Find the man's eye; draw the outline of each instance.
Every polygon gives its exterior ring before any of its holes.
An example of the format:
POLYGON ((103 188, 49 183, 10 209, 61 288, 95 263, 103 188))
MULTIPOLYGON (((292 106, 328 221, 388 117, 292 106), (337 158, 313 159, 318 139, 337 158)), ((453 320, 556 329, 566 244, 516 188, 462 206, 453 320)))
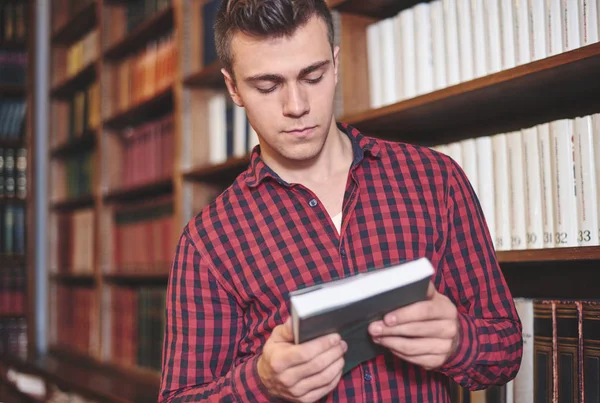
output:
POLYGON ((322 75, 318 77, 313 79, 308 79, 307 77, 306 82, 308 82, 310 84, 314 84, 318 83, 322 80, 323 76, 324 75, 322 75))
POLYGON ((258 88, 257 86, 257 90, 261 93, 266 94, 274 91, 277 86, 275 85, 269 88, 264 89, 262 88, 258 88))

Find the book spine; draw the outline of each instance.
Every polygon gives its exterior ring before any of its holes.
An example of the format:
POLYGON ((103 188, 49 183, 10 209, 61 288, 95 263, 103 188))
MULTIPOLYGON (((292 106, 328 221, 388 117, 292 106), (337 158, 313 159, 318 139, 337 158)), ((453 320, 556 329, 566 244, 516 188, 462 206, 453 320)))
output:
POLYGON ((558 401, 561 403, 577 403, 579 398, 579 379, 578 375, 579 371, 578 324, 578 314, 579 310, 577 305, 581 302, 563 301, 556 301, 556 324, 558 364, 558 401))
POLYGON ((579 117, 575 119, 575 135, 574 140, 575 152, 574 156, 577 194, 578 232, 578 245, 585 246, 598 245, 598 239, 596 235, 598 232, 598 204, 596 182, 596 176, 594 156, 594 145, 592 119, 590 115, 585 117, 579 117))
POLYGON ((494 181, 495 185, 496 225, 496 241, 495 243, 497 250, 511 250, 511 214, 510 179, 510 173, 508 163, 507 138, 507 134, 499 134, 492 137, 494 161, 494 181))
POLYGON ((525 187, 525 196, 527 207, 526 218, 526 243, 528 249, 536 249, 544 247, 543 236, 543 220, 542 197, 542 185, 540 167, 539 148, 539 144, 537 127, 534 126, 523 130, 523 151, 526 176, 524 179, 525 187))
POLYGON ((534 371, 535 375, 534 398, 536 403, 553 403, 554 368, 553 347, 553 331, 554 325, 552 304, 548 301, 538 300, 534 300, 533 304, 534 314, 534 371))

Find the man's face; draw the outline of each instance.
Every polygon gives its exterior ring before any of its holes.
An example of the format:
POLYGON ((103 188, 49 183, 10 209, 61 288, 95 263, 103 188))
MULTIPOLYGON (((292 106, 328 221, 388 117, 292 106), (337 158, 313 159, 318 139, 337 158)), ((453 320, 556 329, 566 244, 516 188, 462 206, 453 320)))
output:
MULTIPOLYGON (((332 124, 334 92, 337 81, 337 65, 332 54, 325 23, 322 19, 314 16, 290 37, 274 38, 255 38, 242 33, 236 33, 230 46, 233 56, 233 71, 236 81, 235 86, 230 79, 226 79, 232 97, 237 104, 245 107, 249 120, 261 139, 261 152, 278 160, 299 161, 308 161, 316 157, 322 149, 332 124)), ((336 59, 338 49, 334 52, 336 59)))

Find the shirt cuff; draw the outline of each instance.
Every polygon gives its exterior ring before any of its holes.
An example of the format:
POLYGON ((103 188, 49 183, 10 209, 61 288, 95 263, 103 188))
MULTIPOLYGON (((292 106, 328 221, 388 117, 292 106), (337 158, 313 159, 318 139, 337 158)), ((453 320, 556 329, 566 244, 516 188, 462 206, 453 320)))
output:
POLYGON ((240 401, 283 402, 283 400, 274 397, 269 392, 263 383, 259 375, 257 366, 260 355, 256 355, 239 366, 234 379, 234 391, 240 401))
POLYGON ((477 330, 474 322, 468 315, 458 312, 459 328, 459 337, 456 349, 452 355, 448 359, 445 364, 440 367, 439 371, 449 376, 453 376, 465 373, 472 365, 478 354, 479 348, 479 341, 477 337, 477 330))

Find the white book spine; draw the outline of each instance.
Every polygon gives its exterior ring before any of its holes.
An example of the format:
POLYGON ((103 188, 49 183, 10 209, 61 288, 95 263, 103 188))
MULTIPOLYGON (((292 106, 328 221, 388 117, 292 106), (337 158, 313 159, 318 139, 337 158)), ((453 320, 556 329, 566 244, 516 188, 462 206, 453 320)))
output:
POLYGON ((226 120, 226 97, 225 93, 220 92, 213 95, 210 100, 210 113, 209 117, 210 125, 210 157, 209 162, 212 164, 218 164, 226 161, 227 157, 226 120))
POLYGON ((484 0, 471 0, 471 5, 473 28, 473 40, 475 64, 475 77, 481 77, 488 74, 487 39, 487 31, 485 21, 485 17, 484 0))
POLYGON ((405 98, 411 99, 417 95, 417 79, 415 53, 415 22, 414 11, 411 7, 400 12, 400 16, 402 49, 403 55, 402 54, 403 65, 402 69, 404 74, 403 81, 405 98))
POLYGON ((462 160, 462 165, 463 169, 469 180, 474 190, 479 198, 478 180, 477 157, 477 151, 476 146, 475 139, 471 138, 460 141, 462 160))
POLYGON ((486 18, 488 33, 488 41, 487 45, 488 53, 488 67, 489 73, 494 73, 502 70, 502 40, 500 4, 499 0, 489 0, 485 2, 486 10, 486 18))
POLYGON ((563 4, 565 17, 565 23, 563 28, 565 31, 564 35, 565 41, 564 47, 566 51, 575 49, 581 47, 581 25, 579 20, 580 16, 579 3, 580 0, 564 0, 563 4))
POLYGON ((522 323, 522 332, 523 344, 521 364, 520 369, 514 380, 514 403, 530 403, 534 402, 534 321, 533 302, 531 299, 519 298, 515 298, 515 307, 522 323))
POLYGON ((577 195, 578 229, 578 244, 581 246, 587 246, 598 245, 598 202, 596 182, 593 129, 591 116, 584 117, 579 117, 575 119, 575 136, 574 140, 575 150, 575 155, 574 153, 577 195))
POLYGON ((463 168, 463 164, 462 149, 460 142, 454 142, 447 145, 448 155, 462 168, 463 168))
POLYGON ((533 60, 539 60, 548 57, 548 39, 546 17, 546 0, 530 0, 532 11, 532 21, 533 43, 533 60))
POLYGON ((460 77, 462 82, 472 80, 475 76, 474 67, 475 61, 473 47, 473 32, 472 30, 473 24, 471 16, 471 7, 470 0, 457 0, 458 8, 459 40, 460 68, 460 77))
POLYGON ((510 187, 511 227, 511 249, 516 250, 526 249, 527 245, 526 240, 526 221, 525 216, 527 209, 526 197, 525 196, 524 163, 522 131, 516 131, 507 134, 508 163, 510 172, 509 187, 510 187))
POLYGON ((553 185, 554 218, 555 242, 555 247, 568 247, 577 246, 577 232, 578 226, 577 203, 575 184, 574 163, 573 156, 574 152, 573 145, 573 121, 569 119, 561 119, 551 123, 551 142, 553 185))
POLYGON ((497 134, 492 137, 493 150, 494 156, 493 160, 494 166, 495 199, 496 209, 496 240, 495 244, 497 250, 511 250, 511 229, 510 227, 511 219, 509 173, 507 143, 507 134, 497 134))
POLYGON ((246 153, 246 129, 247 121, 245 109, 234 104, 234 144, 234 156, 239 157, 243 157, 246 153))
POLYGON ((434 88, 438 89, 447 88, 446 65, 446 48, 444 40, 445 32, 445 26, 443 8, 441 0, 435 0, 430 3, 431 7, 430 14, 431 19, 432 35, 433 58, 434 78, 434 88))
POLYGON ((582 2, 580 9, 581 13, 580 19, 581 23, 581 39, 582 45, 586 45, 594 43, 600 40, 598 12, 598 0, 581 0, 582 2))
POLYGON ((542 197, 542 185, 540 167, 539 148, 539 144, 537 127, 532 127, 523 130, 523 147, 525 163, 525 182, 527 206, 526 218, 527 240, 527 249, 538 249, 544 247, 543 236, 543 220, 542 197))
POLYGON ((430 147, 434 150, 440 153, 447 155, 449 155, 447 145, 441 144, 442 145, 437 145, 433 147, 430 147))
POLYGON ((495 246, 496 223, 495 210, 495 200, 494 189, 495 185, 494 180, 494 168, 493 161, 492 140, 489 135, 484 137, 480 137, 475 140, 476 146, 477 161, 478 183, 477 187, 479 192, 479 198, 490 235, 495 246))
POLYGON ((444 22, 446 50, 447 83, 450 86, 460 83, 460 67, 459 44, 457 8, 457 0, 442 0, 444 12, 444 22))
POLYGON ((379 42, 382 61, 382 72, 379 84, 382 90, 382 105, 388 105, 398 101, 398 96, 396 92, 396 74, 395 76, 396 67, 395 63, 396 61, 395 52, 396 48, 395 44, 394 25, 393 19, 387 18, 379 22, 379 42))
POLYGON ((379 34, 380 26, 378 22, 377 23, 373 23, 367 26, 367 48, 368 64, 369 84, 370 108, 378 108, 382 106, 383 100, 382 88, 380 86, 380 80, 382 67, 382 62, 379 43, 379 34))
POLYGON ((514 11, 514 5, 513 1, 507 0, 503 0, 501 3, 501 22, 503 51, 502 58, 502 65, 503 69, 508 69, 516 66, 516 35, 515 24, 516 18, 514 11))
MULTIPOLYGON (((600 114, 593 114, 592 117, 592 127, 594 146, 595 176, 596 174, 596 186, 597 192, 600 192, 600 114)), ((599 219, 599 227, 600 225, 600 204, 597 204, 596 208, 599 219)), ((600 228, 597 236, 600 243, 600 228)), ((600 195, 597 197, 600 198, 600 195)))
POLYGON ((538 132, 539 154, 541 177, 542 202, 543 242, 544 248, 550 248, 554 247, 554 214, 553 191, 552 169, 550 127, 549 123, 537 125, 538 132))
POLYGON ((562 4, 562 0, 548 0, 547 15, 548 38, 549 48, 549 55, 555 55, 564 52, 564 35, 563 24, 564 26, 563 17, 564 17, 562 4))
POLYGON ((516 10, 517 32, 517 56, 518 54, 517 63, 519 65, 531 62, 533 55, 533 51, 532 46, 533 42, 532 21, 533 10, 531 8, 528 0, 514 0, 516 10))
POLYGON ((402 44, 402 25, 401 14, 397 14, 396 16, 392 17, 393 19, 394 30, 395 40, 394 39, 395 49, 394 53, 395 57, 395 75, 396 93, 399 101, 400 101, 406 98, 405 90, 404 77, 404 54, 402 44))
POLYGON ((432 32, 430 11, 430 7, 429 3, 419 3, 414 8, 416 35, 416 56, 417 66, 416 70, 417 82, 417 94, 425 94, 433 91, 434 87, 433 47, 432 42, 432 32))

